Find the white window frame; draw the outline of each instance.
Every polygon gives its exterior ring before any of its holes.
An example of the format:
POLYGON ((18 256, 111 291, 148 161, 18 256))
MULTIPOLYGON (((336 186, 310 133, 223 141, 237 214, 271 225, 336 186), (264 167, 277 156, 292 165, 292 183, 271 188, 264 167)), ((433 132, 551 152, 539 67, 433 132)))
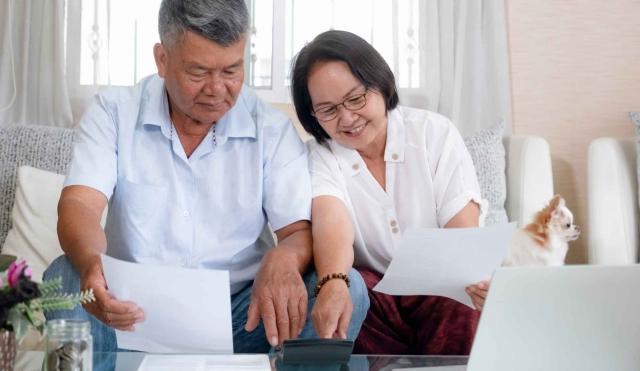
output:
MULTIPOLYGON (((271 76, 271 88, 258 87, 252 88, 260 98, 268 102, 277 103, 291 103, 291 98, 289 89, 285 82, 284 66, 285 60, 285 42, 286 8, 285 0, 273 0, 273 14, 272 37, 272 53, 271 76)), ((253 1, 261 1, 259 0, 250 0, 253 1)))
POLYGON ((101 86, 95 85, 80 85, 81 63, 81 49, 82 45, 81 30, 81 14, 82 0, 67 0, 67 16, 66 59, 66 77, 70 99, 74 111, 85 104, 92 96, 96 94, 101 86))
MULTIPOLYGON (((286 81, 285 69, 292 66, 285 66, 285 41, 287 23, 286 0, 273 0, 272 50, 271 81, 271 87, 252 87, 259 97, 268 102, 279 103, 291 103, 292 101, 289 87, 286 81)), ((92 0, 67 0, 68 4, 67 13, 67 41, 66 54, 67 80, 70 97, 74 106, 85 104, 104 85, 80 85, 80 60, 82 43, 81 32, 82 1, 94 1, 92 0)), ((409 88, 399 88, 399 93, 405 95, 414 95, 421 89, 409 88)), ((248 46, 245 57, 247 64, 250 57, 248 46)), ((248 64, 244 69, 248 74, 248 64)), ((261 0, 245 0, 248 2, 261 0)), ((244 83, 247 84, 247 78, 244 83)))

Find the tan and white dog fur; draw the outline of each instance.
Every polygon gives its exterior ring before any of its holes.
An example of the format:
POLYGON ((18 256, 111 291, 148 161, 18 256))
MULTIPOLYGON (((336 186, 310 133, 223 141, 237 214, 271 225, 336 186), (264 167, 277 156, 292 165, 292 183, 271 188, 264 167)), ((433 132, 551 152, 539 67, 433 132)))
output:
POLYGON ((551 200, 549 204, 535 215, 533 222, 516 231, 509 247, 508 255, 502 266, 563 266, 568 249, 568 242, 577 239, 580 233, 579 227, 573 224, 573 213, 566 207, 564 199, 557 194, 551 200))

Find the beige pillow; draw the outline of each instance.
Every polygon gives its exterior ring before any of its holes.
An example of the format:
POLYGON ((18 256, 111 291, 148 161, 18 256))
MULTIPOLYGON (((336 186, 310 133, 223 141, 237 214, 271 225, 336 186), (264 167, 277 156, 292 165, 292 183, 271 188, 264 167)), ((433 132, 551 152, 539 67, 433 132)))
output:
MULTIPOLYGON (((12 227, 8 233, 1 253, 14 255, 26 260, 33 271, 33 280, 41 282, 43 272, 53 259, 63 254, 57 235, 57 205, 63 186, 65 177, 62 175, 28 166, 22 166, 18 168, 14 205, 11 213, 12 227)), ((104 227, 106 207, 101 223, 104 227)))
POLYGON ((33 270, 33 280, 40 282, 44 271, 50 262, 63 253, 57 237, 57 205, 64 181, 64 175, 46 171, 27 166, 23 166, 18 169, 14 204, 11 215, 12 221, 12 226, 6 238, 2 253, 14 255, 26 260, 29 265, 33 270))

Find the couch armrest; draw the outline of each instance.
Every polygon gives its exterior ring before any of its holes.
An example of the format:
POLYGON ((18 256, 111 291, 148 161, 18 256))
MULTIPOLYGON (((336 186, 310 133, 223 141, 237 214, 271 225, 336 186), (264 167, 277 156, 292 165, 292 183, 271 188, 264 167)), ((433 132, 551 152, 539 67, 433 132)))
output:
POLYGON ((588 224, 589 232, 588 241, 589 263, 596 264, 632 264, 637 262, 638 234, 638 190, 636 162, 636 151, 633 139, 597 138, 590 144, 588 156, 588 201, 589 211, 588 224))
POLYGON ((517 221, 519 227, 528 224, 532 219, 535 213, 546 205, 553 196, 553 178, 549 145, 543 138, 535 136, 523 136, 515 135, 504 138, 506 158, 507 196, 505 206, 510 221, 517 221))

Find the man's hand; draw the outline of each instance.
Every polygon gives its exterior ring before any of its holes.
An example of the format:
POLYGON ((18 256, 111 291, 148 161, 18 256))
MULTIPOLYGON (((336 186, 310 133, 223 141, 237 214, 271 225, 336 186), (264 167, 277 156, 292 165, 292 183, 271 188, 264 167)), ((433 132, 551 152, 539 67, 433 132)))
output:
POLYGON ((337 338, 346 339, 348 328, 353 310, 353 305, 347 285, 342 279, 332 279, 325 283, 319 293, 312 311, 312 319, 315 330, 320 338, 337 338))
POLYGON ((261 318, 264 326, 266 337, 271 346, 277 346, 287 339, 296 338, 304 327, 306 321, 308 297, 306 288, 296 262, 286 251, 280 248, 276 248, 269 251, 263 258, 263 262, 254 282, 245 330, 251 332, 257 327, 261 318))
POLYGON ((96 301, 84 305, 86 310, 100 320, 110 326, 120 330, 133 331, 135 323, 144 321, 144 313, 137 305, 131 302, 122 302, 114 299, 108 292, 100 258, 100 253, 105 253, 107 244, 104 232, 100 224, 100 220, 107 203, 107 199, 105 195, 95 189, 84 186, 68 186, 63 189, 58 207, 58 234, 61 245, 67 256, 80 275, 80 282, 82 290, 93 289, 96 301))
POLYGON ((482 311, 486 298, 489 289, 490 283, 489 281, 482 281, 478 283, 473 285, 471 285, 466 287, 466 292, 471 299, 473 304, 478 311, 482 311))
POLYGON ((109 326, 119 330, 128 331, 134 331, 134 324, 144 321, 144 312, 133 302, 125 302, 114 299, 108 291, 101 264, 99 257, 88 267, 81 276, 81 286, 82 290, 92 288, 96 299, 94 302, 83 305, 87 311, 109 326))

